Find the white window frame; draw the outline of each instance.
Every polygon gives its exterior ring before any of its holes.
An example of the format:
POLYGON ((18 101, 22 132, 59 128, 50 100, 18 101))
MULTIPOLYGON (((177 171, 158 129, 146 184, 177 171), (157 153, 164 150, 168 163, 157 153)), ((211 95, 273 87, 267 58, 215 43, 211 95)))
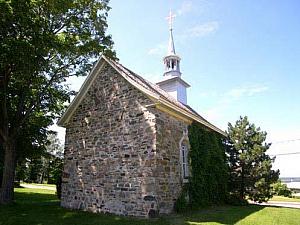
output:
POLYGON ((188 148, 186 144, 184 143, 182 143, 180 149, 181 159, 181 163, 182 177, 184 181, 188 179, 189 175, 189 167, 188 152, 188 148))
POLYGON ((180 161, 181 175, 183 183, 188 183, 188 179, 190 174, 189 165, 189 147, 188 142, 189 144, 188 135, 188 131, 187 129, 183 131, 183 135, 179 143, 179 151, 180 161))

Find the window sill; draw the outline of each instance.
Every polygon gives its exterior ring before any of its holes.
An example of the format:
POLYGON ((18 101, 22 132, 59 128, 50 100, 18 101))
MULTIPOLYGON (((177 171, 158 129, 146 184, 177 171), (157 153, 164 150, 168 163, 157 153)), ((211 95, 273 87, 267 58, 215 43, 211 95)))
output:
POLYGON ((189 182, 188 178, 183 178, 183 183, 189 183, 189 182))

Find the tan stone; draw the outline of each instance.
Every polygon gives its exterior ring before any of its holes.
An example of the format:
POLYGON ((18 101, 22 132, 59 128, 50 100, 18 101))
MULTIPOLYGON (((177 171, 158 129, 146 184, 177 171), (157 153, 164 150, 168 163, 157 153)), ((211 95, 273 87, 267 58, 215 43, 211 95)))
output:
POLYGON ((181 176, 179 152, 179 144, 184 130, 188 129, 186 123, 153 107, 147 107, 154 104, 152 100, 131 85, 110 66, 106 64, 94 81, 80 105, 73 114, 71 119, 66 128, 65 160, 62 189, 62 199, 61 203, 63 207, 99 212, 145 217, 159 213, 168 213, 172 212, 175 199, 179 196, 181 188, 181 176))

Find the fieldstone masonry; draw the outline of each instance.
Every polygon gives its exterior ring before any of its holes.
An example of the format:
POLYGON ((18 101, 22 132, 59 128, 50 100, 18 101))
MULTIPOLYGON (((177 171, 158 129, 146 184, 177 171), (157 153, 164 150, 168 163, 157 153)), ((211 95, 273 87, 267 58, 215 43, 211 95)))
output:
POLYGON ((187 124, 153 107, 153 101, 127 81, 107 63, 98 75, 79 106, 66 126, 65 159, 63 176, 61 205, 68 208, 79 209, 97 212, 111 213, 122 215, 145 217, 153 217, 161 213, 170 213, 173 209, 174 203, 180 192, 182 185, 179 149, 179 144, 184 132, 187 128, 187 124))

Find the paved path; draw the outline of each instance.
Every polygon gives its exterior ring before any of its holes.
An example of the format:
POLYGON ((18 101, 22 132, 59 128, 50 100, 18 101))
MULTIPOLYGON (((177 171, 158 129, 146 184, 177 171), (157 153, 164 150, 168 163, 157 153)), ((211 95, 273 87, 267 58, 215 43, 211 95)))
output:
POLYGON ((257 205, 275 206, 283 207, 294 208, 299 208, 300 210, 300 202, 288 202, 274 201, 270 201, 266 203, 261 203, 257 205))
POLYGON ((21 183, 20 186, 27 188, 43 189, 52 190, 54 190, 55 192, 56 188, 55 186, 51 187, 53 186, 47 186, 30 184, 21 183))

